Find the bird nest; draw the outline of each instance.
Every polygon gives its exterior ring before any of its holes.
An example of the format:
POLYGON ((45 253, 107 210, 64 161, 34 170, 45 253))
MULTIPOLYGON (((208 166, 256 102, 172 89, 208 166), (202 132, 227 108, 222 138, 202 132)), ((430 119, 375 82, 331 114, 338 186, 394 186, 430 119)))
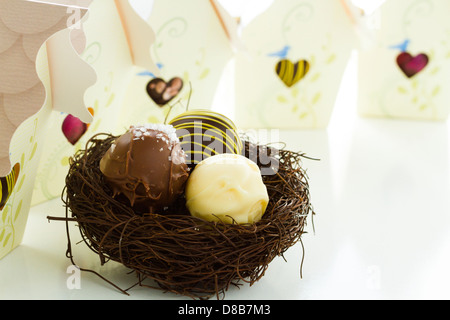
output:
MULTIPOLYGON (((272 175, 264 175, 263 180, 267 188, 270 200, 265 214, 261 220, 251 225, 226 224, 218 222, 208 222, 190 215, 186 208, 183 196, 165 211, 160 214, 141 214, 134 211, 126 201, 112 196, 113 192, 99 169, 100 160, 117 137, 105 134, 93 136, 86 145, 86 149, 78 152, 72 157, 63 195, 63 200, 66 206, 66 218, 52 218, 76 223, 87 246, 99 256, 102 265, 111 260, 118 262, 135 272, 137 276, 137 285, 160 289, 196 299, 224 296, 225 292, 233 285, 239 286, 244 282, 252 284, 261 279, 273 259, 278 256, 282 256, 290 247, 301 241, 308 215, 312 214, 308 181, 305 170, 301 167, 303 154, 251 143, 244 140, 246 156, 264 153, 269 155, 278 168, 272 175), (143 280, 150 279, 151 286, 143 280)), ((80 269, 95 273, 123 292, 128 294, 129 289, 123 290, 93 270, 80 269)), ((69 232, 67 255, 74 263, 69 232)), ((260 167, 267 169, 263 164, 257 161, 260 167)))

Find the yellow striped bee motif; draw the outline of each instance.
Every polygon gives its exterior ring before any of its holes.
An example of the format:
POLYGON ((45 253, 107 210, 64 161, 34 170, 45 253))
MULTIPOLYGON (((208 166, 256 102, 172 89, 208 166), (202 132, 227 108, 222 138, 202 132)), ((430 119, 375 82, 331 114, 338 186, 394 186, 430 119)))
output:
POLYGON ((285 59, 278 62, 276 66, 276 72, 279 77, 287 87, 292 87, 306 76, 309 71, 310 67, 310 63, 305 60, 301 60, 294 64, 294 63, 289 60, 285 59))
POLYGON ((0 178, 0 211, 3 210, 3 209, 12 193, 17 181, 20 171, 20 164, 16 164, 11 172, 8 176, 0 178))
POLYGON ((203 160, 213 155, 226 153, 237 154, 242 154, 243 150, 243 144, 238 134, 235 124, 228 118, 221 114, 207 110, 194 110, 182 114, 176 117, 169 122, 177 131, 177 135, 180 140, 182 148, 187 156, 187 163, 191 168, 203 160))

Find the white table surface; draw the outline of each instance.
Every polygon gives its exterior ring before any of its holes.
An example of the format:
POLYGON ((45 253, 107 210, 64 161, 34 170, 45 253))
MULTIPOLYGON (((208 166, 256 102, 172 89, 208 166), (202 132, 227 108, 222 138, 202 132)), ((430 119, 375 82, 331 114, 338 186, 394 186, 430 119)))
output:
MULTIPOLYGON (((300 244, 293 247, 285 254, 286 263, 281 257, 272 262, 263 279, 251 287, 245 285, 239 289, 230 289, 226 295, 227 299, 450 299, 450 212, 449 123, 439 123, 363 118, 357 116, 356 109, 354 68, 349 67, 331 124, 326 131, 280 131, 280 140, 286 142, 289 149, 303 152, 322 161, 304 160, 310 178, 312 202, 317 213, 314 219, 315 233, 310 218, 303 239, 305 254, 302 280, 299 273, 302 251, 300 244)), ((46 220, 47 216, 65 216, 61 200, 57 199, 32 208, 22 245, 0 261, 0 299, 179 299, 183 297, 142 288, 134 288, 127 297, 92 274, 81 273, 81 289, 68 289, 67 281, 71 275, 66 272, 71 262, 65 257, 66 243, 65 223, 46 220)), ((74 250, 76 263, 83 267, 98 270, 106 277, 124 289, 134 283, 136 276, 127 274, 126 268, 112 262, 101 268, 97 256, 80 243, 74 250)), ((73 225, 71 234, 76 238, 78 232, 73 225)))
MULTIPOLYGON (((244 285, 241 289, 227 291, 226 299, 450 299, 450 203, 448 125, 442 124, 403 122, 357 118, 351 126, 330 128, 329 132, 281 132, 291 147, 321 158, 321 162, 305 160, 304 164, 308 169, 311 186, 312 201, 317 214, 314 219, 315 234, 310 219, 306 229, 309 233, 304 235, 305 257, 302 280, 299 275, 302 252, 300 244, 293 247, 286 253, 287 262, 280 258, 272 262, 264 278, 252 287, 244 285)), ((66 271, 71 262, 65 257, 66 241, 65 224, 61 222, 48 222, 46 216, 65 216, 61 201, 58 199, 32 208, 23 244, 0 262, 0 299, 180 299, 175 296, 152 290, 138 288, 131 290, 131 296, 125 296, 92 274, 81 274, 81 289, 69 289, 66 283, 69 275, 66 271)), ((135 280, 134 275, 127 275, 125 268, 112 263, 100 269, 103 275, 125 288, 135 280)), ((81 244, 75 248, 76 262, 83 267, 97 269, 99 259, 81 244)), ((73 229, 74 239, 79 234, 73 229)))

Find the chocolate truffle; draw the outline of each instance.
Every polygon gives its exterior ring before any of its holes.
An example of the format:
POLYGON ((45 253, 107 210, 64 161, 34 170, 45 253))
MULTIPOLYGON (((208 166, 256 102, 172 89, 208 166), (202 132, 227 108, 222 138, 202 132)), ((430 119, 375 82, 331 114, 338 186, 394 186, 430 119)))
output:
POLYGON ((237 132, 236 126, 230 119, 223 115, 209 110, 192 110, 179 115, 170 121, 169 124, 174 126, 177 131, 177 135, 180 140, 182 148, 187 155, 187 163, 192 169, 200 162, 209 157, 220 154, 242 154, 243 150, 243 144, 237 132))
POLYGON ((209 221, 221 221, 225 223, 250 224, 254 223, 260 220, 265 213, 269 200, 267 189, 263 181, 259 167, 252 161, 242 155, 224 154, 210 157, 198 164, 189 177, 186 187, 186 205, 191 215, 209 221))
POLYGON ((131 206, 137 211, 144 213, 152 213, 170 205, 184 192, 185 184, 189 175, 189 170, 186 164, 186 156, 182 149, 174 128, 168 125, 151 124, 143 126, 133 126, 123 135, 116 140, 100 161, 100 169, 113 189, 114 197, 122 194, 128 199, 131 206))

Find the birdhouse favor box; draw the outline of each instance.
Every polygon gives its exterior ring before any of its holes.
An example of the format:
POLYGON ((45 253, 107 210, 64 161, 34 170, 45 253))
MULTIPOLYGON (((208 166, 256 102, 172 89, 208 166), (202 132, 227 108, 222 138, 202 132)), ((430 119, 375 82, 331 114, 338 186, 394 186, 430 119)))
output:
POLYGON ((86 119, 89 114, 84 104, 83 97, 85 90, 95 83, 96 76, 94 70, 82 60, 75 50, 83 45, 83 34, 81 24, 87 10, 79 5, 84 1, 48 1, 0 0, 0 259, 10 252, 21 243, 26 226, 36 174, 46 138, 52 113, 57 112, 72 112, 75 116, 86 119))
POLYGON ((247 26, 242 33, 242 40, 245 50, 239 52, 236 58, 236 121, 239 126, 245 128, 280 128, 315 129, 327 127, 332 113, 345 69, 348 63, 354 42, 351 8, 346 1, 315 0, 275 0, 271 7, 247 26))
POLYGON ((181 78, 184 82, 184 89, 181 97, 182 101, 185 105, 190 94, 193 108, 209 109, 212 105, 216 90, 226 65, 234 55, 233 47, 237 42, 237 23, 224 9, 217 0, 155 0, 149 22, 156 34, 156 41, 152 49, 152 56, 159 67, 162 76, 168 81, 176 77, 181 78))
POLYGON ((396 1, 388 0, 371 16, 366 17, 366 23, 359 54, 358 104, 360 115, 421 120, 447 120, 450 109, 450 33, 450 2, 446 0, 430 0, 424 1, 408 0, 396 1))
POLYGON ((78 150, 84 149, 87 141, 97 133, 105 133, 120 134, 135 121, 145 123, 149 121, 154 112, 150 107, 141 111, 138 115, 134 114, 135 101, 133 99, 141 94, 147 97, 147 103, 152 105, 144 87, 135 88, 129 83, 141 68, 156 73, 157 69, 150 56, 150 48, 154 40, 154 32, 147 22, 138 15, 127 0, 115 0, 113 1, 93 1, 89 7, 89 14, 83 25, 85 37, 85 45, 80 54, 81 58, 95 71, 97 78, 96 83, 85 91, 84 98, 88 113, 88 117, 80 117, 70 112, 61 112, 53 113, 44 149, 36 180, 32 204, 38 204, 48 200, 60 197, 65 185, 65 178, 68 174, 69 160, 78 150), (128 90, 134 91, 130 96, 130 100, 126 100, 128 90), (133 114, 135 119, 130 119, 129 114, 133 114))
POLYGON ((219 83, 225 68, 234 55, 234 50, 238 43, 237 28, 237 23, 220 4, 217 0, 155 0, 148 21, 155 33, 155 41, 151 48, 151 56, 157 67, 157 72, 153 72, 144 68, 140 68, 131 80, 127 94, 126 100, 133 101, 133 108, 128 108, 127 113, 123 115, 123 120, 128 121, 139 117, 143 114, 152 113, 147 120, 151 122, 163 122, 168 114, 173 117, 189 109, 210 109, 213 105, 219 83))
POLYGON ((43 157, 38 172, 33 200, 34 205, 60 196, 64 186, 69 167, 69 159, 79 150, 85 147, 86 142, 97 133, 121 134, 132 125, 148 123, 162 123, 185 111, 190 98, 190 109, 207 109, 211 107, 217 86, 223 69, 233 53, 228 34, 232 35, 236 25, 215 1, 203 0, 188 1, 172 0, 155 1, 148 21, 137 13, 127 0, 116 0, 112 1, 93 1, 89 7, 89 16, 83 24, 83 29, 86 36, 86 44, 81 56, 97 73, 97 82, 85 92, 85 100, 92 120, 79 118, 70 113, 64 112, 54 114, 43 157))

